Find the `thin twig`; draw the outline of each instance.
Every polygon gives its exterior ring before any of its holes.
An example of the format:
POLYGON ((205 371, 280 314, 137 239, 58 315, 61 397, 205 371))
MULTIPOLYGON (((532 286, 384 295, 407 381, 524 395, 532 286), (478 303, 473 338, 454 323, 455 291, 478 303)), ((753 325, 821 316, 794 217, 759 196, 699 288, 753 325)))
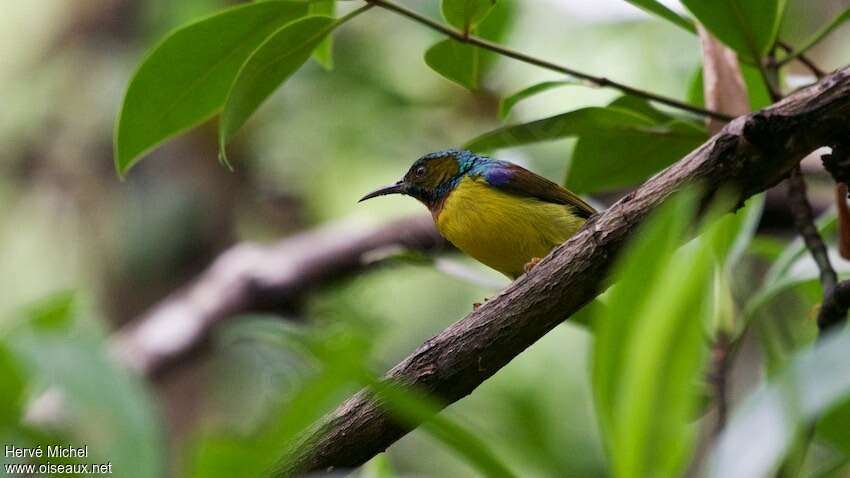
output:
POLYGON ((734 118, 725 114, 705 109, 677 100, 633 87, 602 77, 595 76, 522 53, 510 49, 473 35, 469 35, 451 28, 405 7, 386 0, 364 0, 370 3, 385 9, 392 11, 446 35, 460 42, 473 45, 526 63, 581 79, 600 87, 610 87, 631 95, 640 97, 699 115, 729 121, 734 118))
POLYGON ((787 181, 788 185, 788 193, 789 207, 794 218, 795 225, 802 237, 807 248, 810 252, 819 270, 820 281, 825 294, 832 290, 837 282, 837 275, 831 264, 825 244, 815 225, 813 211, 806 195, 806 186, 798 164, 792 171, 787 181))
MULTIPOLYGON (((825 76, 825 72, 820 68, 808 57, 805 55, 801 54, 797 56, 790 56, 780 61, 777 61, 775 65, 778 68, 786 64, 793 59, 796 59, 805 66, 814 74, 817 79, 821 79, 825 76)), ((793 53, 793 47, 785 42, 778 40, 776 45, 778 46, 789 54, 789 55, 793 53)))

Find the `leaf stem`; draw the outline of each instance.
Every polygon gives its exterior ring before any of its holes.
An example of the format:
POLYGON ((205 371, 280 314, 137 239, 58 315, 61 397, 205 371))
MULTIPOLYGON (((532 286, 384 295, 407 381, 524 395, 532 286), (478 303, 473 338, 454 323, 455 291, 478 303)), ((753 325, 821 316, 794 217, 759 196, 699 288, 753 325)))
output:
POLYGON ((482 48, 516 60, 587 81, 597 86, 613 88, 630 95, 640 97, 678 109, 728 122, 734 118, 731 116, 701 108, 681 101, 629 86, 609 79, 588 74, 516 51, 473 35, 465 35, 461 32, 442 24, 405 7, 387 0, 364 0, 368 3, 394 12, 448 36, 455 40, 482 48))

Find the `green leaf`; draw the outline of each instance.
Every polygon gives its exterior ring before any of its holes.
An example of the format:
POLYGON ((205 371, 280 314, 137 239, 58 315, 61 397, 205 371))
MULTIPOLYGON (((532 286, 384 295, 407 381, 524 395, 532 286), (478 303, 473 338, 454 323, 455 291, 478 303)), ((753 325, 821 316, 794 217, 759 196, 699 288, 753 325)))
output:
POLYGON ((470 150, 483 152, 528 144, 591 134, 601 131, 610 133, 649 130, 653 128, 652 122, 643 116, 625 111, 598 107, 588 107, 535 121, 502 127, 473 139, 466 144, 465 148, 470 150))
POLYGON ((845 365, 850 362, 850 331, 846 330, 830 335, 812 348, 796 354, 785 369, 771 382, 763 386, 746 400, 735 413, 721 436, 709 460, 709 477, 727 478, 768 476, 774 473, 782 459, 798 434, 818 418, 850 399, 850 378, 845 365))
POLYGON ((803 54, 823 39, 827 35, 843 23, 850 20, 850 7, 849 7, 835 17, 832 21, 805 41, 802 46, 798 48, 795 52, 790 55, 791 59, 803 54))
POLYGON ((442 0, 441 5, 442 13, 447 22, 463 32, 471 32, 473 28, 487 16, 496 4, 496 0, 442 0))
MULTIPOLYGON (((329 35, 316 47, 313 53, 312 58, 324 68, 327 70, 333 70, 333 37, 329 35)), ((310 3, 309 13, 312 15, 334 17, 336 12, 336 0, 319 0, 310 3)))
POLYGON ((333 29, 346 19, 338 20, 329 17, 311 16, 291 23, 276 31, 251 54, 238 73, 225 102, 219 125, 219 137, 220 153, 226 162, 226 145, 229 141, 263 102, 285 81, 306 62, 314 50, 333 29))
POLYGON ((17 425, 20 419, 24 399, 24 395, 26 384, 25 377, 16 358, 8 349, 4 343, 0 342, 0 377, 3 377, 0 381, 0 430, 5 430, 17 425))
POLYGON ((479 89, 480 63, 480 50, 476 47, 451 39, 446 39, 435 44, 426 51, 424 58, 427 65, 445 78, 471 90, 479 89))
MULTIPOLYGON (((640 117, 649 126, 629 129, 598 129, 581 136, 575 147, 565 183, 566 187, 578 193, 612 190, 639 184, 657 172, 682 158, 707 140, 708 136, 703 126, 672 118, 654 108, 644 100, 626 96, 610 104, 609 110, 640 117)), ((629 123, 633 121, 632 117, 623 116, 624 121, 629 123)))
POLYGON ((389 382, 377 380, 374 376, 366 379, 370 388, 387 406, 393 415, 413 425, 418 424, 420 428, 463 458, 480 472, 482 476, 507 478, 516 476, 478 436, 458 423, 440 414, 440 407, 424 396, 402 388, 389 382))
MULTIPOLYGON (((480 37, 495 43, 502 43, 513 26, 518 6, 517 0, 498 0, 495 6, 483 21, 473 29, 473 33, 480 37)), ((482 74, 488 71, 493 64, 500 58, 500 54, 486 50, 479 50, 480 60, 479 59, 480 70, 482 74)))
POLYGON ((696 29, 693 23, 688 19, 681 16, 656 0, 625 0, 628 2, 647 12, 667 20, 676 25, 692 33, 696 33, 696 29))
POLYGON ((579 85, 582 83, 572 80, 561 80, 557 81, 548 81, 535 84, 512 94, 504 98, 500 101, 498 114, 500 119, 505 119, 509 114, 513 107, 519 102, 530 97, 554 88, 570 85, 579 85))
POLYGON ((114 156, 116 171, 122 176, 146 153, 163 142, 207 120, 220 110, 238 70, 248 56, 274 31, 284 25, 307 14, 307 4, 295 1, 266 1, 235 7, 180 28, 172 33, 149 53, 130 80, 118 118, 115 135, 114 156))
MULTIPOLYGON (((744 308, 744 321, 749 320, 762 308, 781 293, 791 288, 817 279, 819 272, 808 253, 804 243, 801 238, 796 238, 787 245, 765 274, 760 286, 749 298, 744 308)), ((836 210, 832 208, 816 219, 816 226, 819 232, 825 239, 834 234, 836 226, 836 210)), ((832 261, 839 276, 850 276, 850 264, 845 260, 832 261)))
POLYGON ((695 204, 693 194, 687 194, 673 199, 651 218, 628 247, 615 269, 616 287, 610 292, 607 310, 596 320, 596 343, 593 356, 593 381, 598 413, 611 455, 613 475, 618 477, 679 476, 693 443, 694 428, 689 425, 700 399, 698 386, 706 350, 702 335, 712 280, 714 233, 713 229, 688 247, 677 249, 693 216, 695 204))
POLYGON ((712 34, 743 57, 751 61, 758 61, 766 55, 774 43, 785 8, 786 0, 682 0, 682 2, 712 34))
POLYGON ((162 476, 165 472, 162 434, 158 415, 150 396, 138 378, 119 368, 107 353, 105 343, 93 334, 69 333, 62 331, 31 328, 15 332, 8 340, 8 346, 28 369, 28 375, 35 383, 61 391, 70 424, 69 430, 71 442, 87 444, 92 454, 90 460, 94 462, 111 462, 122 477, 143 478, 162 476))

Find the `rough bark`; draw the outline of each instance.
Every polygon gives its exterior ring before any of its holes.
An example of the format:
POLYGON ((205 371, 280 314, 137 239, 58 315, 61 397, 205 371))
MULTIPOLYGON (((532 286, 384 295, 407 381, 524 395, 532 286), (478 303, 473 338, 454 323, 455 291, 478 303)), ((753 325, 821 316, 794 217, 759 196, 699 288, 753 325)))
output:
MULTIPOLYGON (((386 378, 431 394, 449 404, 466 396, 520 353, 595 297, 605 286, 606 274, 620 249, 644 218, 674 192, 690 184, 699 184, 707 200, 720 189, 734 194, 741 201, 778 183, 810 152, 850 133, 850 67, 830 75, 816 85, 800 91, 771 107, 736 119, 695 151, 649 180, 605 211, 594 217, 570 240, 553 251, 528 274, 521 277, 500 294, 423 344, 418 349, 388 372, 386 378)), ((367 392, 363 391, 349 399, 304 438, 292 459, 280 467, 276 476, 286 476, 310 471, 359 466, 407 433, 410 429, 396 423, 367 392)))

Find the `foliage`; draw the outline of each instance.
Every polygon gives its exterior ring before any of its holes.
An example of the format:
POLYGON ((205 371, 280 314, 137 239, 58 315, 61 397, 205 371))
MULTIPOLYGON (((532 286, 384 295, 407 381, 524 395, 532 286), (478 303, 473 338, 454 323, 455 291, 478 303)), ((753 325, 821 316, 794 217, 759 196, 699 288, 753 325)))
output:
MULTIPOLYGON (((835 476, 850 465, 850 388, 844 366, 850 358, 847 330, 818 339, 811 317, 822 299, 817 270, 801 240, 771 236, 757 230, 766 199, 755 196, 734 214, 721 215, 696 205, 694 190, 669 198, 629 242, 612 273, 609 290, 499 373, 470 398, 446 410, 433 396, 381 379, 378 372, 449 321, 500 286, 450 259, 414 258, 392 261, 411 280, 406 286, 385 271, 337 286, 306 305, 309 323, 296 325, 249 317, 234 326, 254 357, 233 364, 238 379, 270 382, 240 388, 222 379, 222 394, 238 402, 236 423, 205 422, 181 447, 180 476, 261 476, 291 456, 300 436, 351 393, 362 388, 378 397, 397 420, 421 424, 406 455, 392 448, 356 472, 360 476, 391 477, 409 473, 496 476, 680 476, 688 470, 710 476, 835 476), (708 437, 714 415, 703 413, 720 401, 710 380, 716 358, 711 352, 720 337, 729 338, 731 362, 743 361, 737 351, 757 342, 762 349, 748 351, 755 392, 735 390, 732 418, 716 437, 708 437), (433 313, 435 322, 419 323, 401 312, 398 296, 410 301, 408 312, 433 313), (451 298, 425 293, 440 284, 451 298), (363 297, 383 296, 384 306, 373 306, 363 297), (538 359, 525 367, 521 360, 531 355, 538 359), (414 465, 409 455, 427 456, 414 465), (269 366, 272 379, 257 370, 269 366), (434 469, 416 470, 424 461, 434 469), (263 403, 249 408, 249 398, 263 403)), ((560 76, 547 81, 517 74, 487 43, 509 44, 507 36, 525 9, 542 7, 506 0, 443 0, 427 6, 428 19, 456 32, 454 37, 427 38, 413 57, 447 94, 435 100, 400 82, 420 73, 393 67, 366 69, 384 44, 403 41, 387 34, 375 43, 360 43, 352 24, 369 27, 367 11, 383 8, 358 2, 268 0, 241 4, 183 24, 150 49, 128 83, 113 134, 115 170, 122 178, 152 150, 215 117, 220 158, 240 131, 259 135, 251 119, 264 104, 273 103, 275 116, 293 117, 324 135, 327 124, 370 123, 339 135, 337 151, 322 155, 293 148, 290 171, 328 163, 303 189, 353 190, 353 171, 374 180, 376 165, 368 157, 400 155, 380 137, 363 140, 364 132, 387 127, 358 115, 377 104, 396 111, 427 103, 451 111, 412 125, 393 124, 388 129, 421 150, 430 125, 449 122, 450 137, 476 151, 508 156, 532 147, 554 152, 543 168, 555 175, 566 169, 563 184, 580 194, 618 194, 643 182, 698 147, 709 137, 702 117, 632 91, 575 103, 554 101, 563 92, 586 94, 595 82, 560 76), (309 96, 296 110, 267 100, 286 83, 286 97, 309 96), (356 111, 343 88, 359 88, 373 94, 356 111), (462 113, 475 130, 455 129, 454 122, 462 113), (360 140, 368 154, 348 154, 360 140), (333 104, 317 115, 311 102, 333 104), (525 106, 545 102, 547 114, 525 106), (343 24, 355 34, 340 39, 343 24), (478 46, 466 42, 469 37, 484 39, 478 46)), ((167 475, 163 418, 148 387, 115 364, 96 310, 75 294, 61 292, 13 313, 0 332, 0 437, 18 444, 89 443, 100 461, 113 461, 123 476, 151 477, 167 475), (25 419, 36 399, 59 394, 69 413, 59 425, 25 419)), ((805 53, 850 19, 848 8, 813 29, 798 46, 783 54, 777 47, 783 26, 797 20, 785 14, 787 0, 682 0, 686 14, 654 0, 626 0, 673 34, 693 36, 699 23, 738 55, 752 110, 770 104, 764 65, 783 65, 805 53)), ((693 80, 677 89, 685 105, 704 106, 701 69, 695 52, 692 63, 678 69, 693 80)), ((827 210, 818 220, 842 279, 850 277, 850 267, 834 253, 835 213, 827 210)), ((212 341, 215 354, 233 353, 235 345, 212 341)))

